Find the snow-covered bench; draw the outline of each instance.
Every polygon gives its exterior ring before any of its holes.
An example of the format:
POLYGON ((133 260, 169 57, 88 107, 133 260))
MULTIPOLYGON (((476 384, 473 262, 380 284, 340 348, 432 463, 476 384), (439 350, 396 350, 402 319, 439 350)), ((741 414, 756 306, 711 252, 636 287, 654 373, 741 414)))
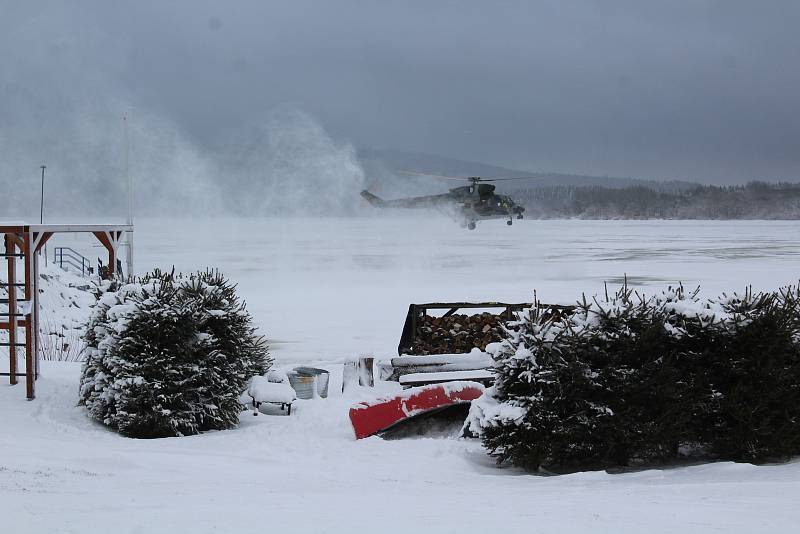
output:
POLYGON ((254 415, 258 415, 260 405, 264 403, 279 405, 282 410, 287 410, 287 414, 291 415, 292 404, 297 398, 294 390, 287 382, 275 382, 271 381, 265 376, 252 377, 247 393, 251 397, 254 415))

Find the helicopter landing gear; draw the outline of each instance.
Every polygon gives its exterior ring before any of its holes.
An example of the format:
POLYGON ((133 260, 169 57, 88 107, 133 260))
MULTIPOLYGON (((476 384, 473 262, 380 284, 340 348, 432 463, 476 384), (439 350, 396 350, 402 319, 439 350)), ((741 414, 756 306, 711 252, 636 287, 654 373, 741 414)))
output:
POLYGON ((468 220, 467 227, 470 230, 474 230, 476 229, 476 225, 475 221, 469 221, 468 220))

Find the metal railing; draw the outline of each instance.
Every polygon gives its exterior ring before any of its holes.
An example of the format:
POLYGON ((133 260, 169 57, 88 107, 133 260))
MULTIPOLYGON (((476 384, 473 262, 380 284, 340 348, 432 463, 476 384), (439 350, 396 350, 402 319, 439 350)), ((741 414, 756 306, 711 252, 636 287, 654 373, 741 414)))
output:
POLYGON ((54 252, 53 261, 61 268, 68 271, 73 271, 85 277, 93 273, 94 269, 91 265, 91 261, 73 249, 68 247, 55 247, 54 252))

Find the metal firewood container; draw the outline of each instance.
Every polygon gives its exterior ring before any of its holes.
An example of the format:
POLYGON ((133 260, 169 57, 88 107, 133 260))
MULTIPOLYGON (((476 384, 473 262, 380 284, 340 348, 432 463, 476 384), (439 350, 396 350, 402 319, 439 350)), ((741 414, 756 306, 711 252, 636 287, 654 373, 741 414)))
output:
POLYGON ((296 393, 298 398, 303 399, 311 399, 317 396, 323 398, 327 398, 328 392, 329 376, 329 372, 325 370, 311 367, 297 367, 288 373, 289 382, 296 393))

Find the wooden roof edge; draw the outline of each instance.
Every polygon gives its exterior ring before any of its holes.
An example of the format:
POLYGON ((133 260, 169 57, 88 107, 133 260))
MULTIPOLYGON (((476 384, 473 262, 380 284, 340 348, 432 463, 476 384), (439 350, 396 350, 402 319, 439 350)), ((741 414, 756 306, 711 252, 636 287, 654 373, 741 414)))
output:
POLYGON ((85 233, 113 231, 120 232, 130 232, 134 231, 134 226, 125 224, 21 224, 10 223, 12 224, 0 224, 0 233, 42 232, 61 233, 85 233))

